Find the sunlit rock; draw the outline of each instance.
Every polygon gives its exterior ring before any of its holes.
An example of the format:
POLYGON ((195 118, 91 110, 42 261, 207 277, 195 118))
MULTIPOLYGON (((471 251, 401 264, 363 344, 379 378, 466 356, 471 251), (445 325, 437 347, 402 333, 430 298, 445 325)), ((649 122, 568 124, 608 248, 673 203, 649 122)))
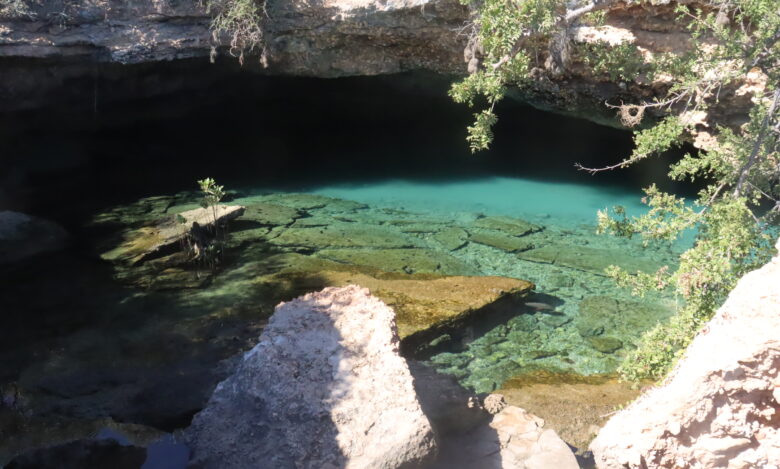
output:
POLYGON ((193 451, 193 464, 208 468, 272 467, 276 468, 311 467, 388 468, 413 467, 433 458, 436 450, 433 431, 417 400, 409 368, 398 353, 399 343, 392 310, 359 286, 330 288, 279 305, 256 347, 245 354, 234 375, 218 385, 206 408, 195 417, 185 436, 193 451))
POLYGON ((433 328, 444 329, 457 326, 458 323, 472 316, 489 313, 492 306, 501 301, 514 301, 518 306, 521 299, 533 289, 534 285, 526 281, 502 277, 478 276, 471 277, 452 276, 411 275, 378 273, 373 276, 355 271, 330 272, 325 271, 315 274, 328 285, 337 286, 352 284, 361 285, 395 310, 399 337, 405 339, 416 334, 420 335, 419 341, 425 336, 430 339, 431 334, 421 334, 433 328))
POLYGON ((167 249, 174 248, 186 238, 195 223, 206 229, 216 224, 222 224, 239 216, 244 212, 244 207, 219 205, 213 208, 200 208, 165 217, 152 225, 124 232, 120 244, 101 254, 102 259, 110 261, 133 265, 151 258, 158 257, 167 249))
POLYGON ((601 431, 591 446, 599 468, 667 468, 688 467, 693 460, 699 468, 771 468, 780 465, 780 307, 780 254, 765 266, 744 276, 716 314, 695 339, 663 385, 650 390, 629 407, 615 415, 601 431))

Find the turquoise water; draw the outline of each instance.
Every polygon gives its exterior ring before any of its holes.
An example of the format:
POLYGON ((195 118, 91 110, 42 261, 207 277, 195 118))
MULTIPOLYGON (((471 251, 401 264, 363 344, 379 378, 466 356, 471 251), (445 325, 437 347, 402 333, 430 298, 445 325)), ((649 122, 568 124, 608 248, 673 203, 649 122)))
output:
MULTIPOLYGON (((588 374, 613 372, 624 354, 631 349, 642 332, 669 315, 679 305, 674 297, 652 294, 642 299, 635 298, 601 274, 602 264, 560 265, 528 260, 519 255, 475 243, 469 243, 449 254, 477 268, 479 274, 527 279, 537 284, 536 293, 529 301, 550 303, 558 314, 532 311, 514 316, 499 324, 476 326, 455 350, 434 354, 429 361, 441 371, 458 377, 464 385, 480 392, 491 392, 515 374, 542 369, 588 374), (593 320, 607 330, 591 335, 585 315, 594 316, 593 320)), ((614 258, 616 264, 627 258, 655 261, 657 266, 674 263, 676 257, 691 241, 692 233, 675 245, 644 247, 638 239, 629 240, 596 234, 595 223, 596 211, 617 205, 624 206, 630 216, 645 213, 647 207, 641 203, 642 193, 617 186, 590 185, 505 177, 430 183, 398 180, 367 184, 347 184, 316 187, 310 193, 362 202, 372 207, 410 212, 423 223, 438 220, 448 225, 465 227, 477 217, 498 215, 518 218, 543 226, 545 230, 534 235, 538 243, 614 258)))
MULTIPOLYGON (((187 426, 239 353, 253 347, 276 303, 324 286, 317 269, 354 266, 393 272, 506 277, 534 281, 537 290, 520 304, 468 322, 423 359, 477 392, 492 391, 514 376, 540 369, 589 374, 613 371, 643 331, 675 310, 677 299, 671 296, 632 297, 603 275, 603 268, 611 262, 646 269, 674 262, 682 246, 642 246, 642 242, 595 235, 595 211, 622 204, 631 215, 644 212, 639 188, 655 175, 646 169, 590 177, 571 168, 574 162, 595 166, 621 158, 630 151, 629 134, 525 108, 506 110, 496 130, 496 149, 479 156, 470 155, 461 135, 471 119, 470 110, 454 105, 446 95, 448 83, 422 97, 335 80, 263 90, 253 75, 240 87, 222 86, 235 95, 232 100, 213 92, 215 104, 170 115, 177 105, 165 102, 159 117, 144 104, 140 114, 104 110, 98 123, 91 113, 78 133, 60 124, 71 120, 60 117, 47 126, 33 119, 26 134, 0 143, 2 155, 13 155, 0 182, 0 204, 62 223, 73 235, 69 247, 2 273, 0 308, 5 314, 0 346, 0 397, 20 412, 0 406, 0 435, 9 430, 14 438, 0 440, 0 465, 22 449, 91 435, 111 421, 139 431, 136 441, 154 441, 132 423, 169 431, 187 426), (103 260, 99 255, 119 245, 123 234, 198 205, 196 178, 213 177, 234 192, 227 204, 245 204, 247 212, 230 225, 231 239, 217 271, 177 262, 167 255, 132 267, 103 260), (483 223, 495 215, 537 227, 521 236, 483 223), (511 242, 528 247, 510 250, 476 241, 478 234, 511 242)), ((187 92, 180 99, 190 104, 193 96, 187 92)))
POLYGON ((558 225, 589 223, 595 221, 596 211, 618 205, 623 205, 632 216, 646 212, 646 207, 641 202, 641 192, 628 190, 620 187, 579 184, 506 177, 489 177, 473 180, 431 183, 397 180, 371 184, 354 184, 318 187, 310 192, 328 196, 359 201, 370 204, 422 212, 454 213, 459 212, 476 212, 491 215, 506 215, 522 218, 551 219, 558 225))
MULTIPOLYGON (((677 306, 675 297, 659 295, 636 299, 603 275, 603 268, 612 263, 650 271, 676 260, 680 246, 643 246, 639 239, 620 239, 596 234, 595 211, 616 204, 624 205, 632 215, 642 213, 641 192, 615 186, 578 184, 507 177, 480 178, 430 182, 396 179, 363 183, 299 186, 294 194, 263 186, 239 189, 226 204, 243 204, 247 211, 230 225, 230 242, 217 271, 175 261, 175 253, 132 266, 95 259, 95 254, 113 249, 136 228, 198 206, 199 194, 193 192, 165 195, 156 194, 94 214, 83 229, 96 231, 89 253, 73 249, 30 264, 6 279, 2 308, 13 312, 12 332, 0 353, 6 380, 27 408, 46 415, 54 412, 56 425, 43 419, 29 439, 51 427, 69 435, 83 435, 84 428, 103 427, 107 415, 124 422, 142 423, 166 430, 184 427, 228 370, 230 359, 255 344, 276 303, 325 286, 317 274, 323 269, 351 267, 392 272, 507 277, 535 282, 536 291, 520 303, 475 319, 441 337, 420 357, 474 391, 487 392, 500 388, 506 380, 538 369, 586 374, 612 372, 644 331, 670 315, 677 306), (508 249, 478 240, 478 235, 528 246, 508 249), (517 226, 531 226, 527 233, 513 232, 517 226)), ((9 449, 0 448, 0 460, 17 450, 9 449)))

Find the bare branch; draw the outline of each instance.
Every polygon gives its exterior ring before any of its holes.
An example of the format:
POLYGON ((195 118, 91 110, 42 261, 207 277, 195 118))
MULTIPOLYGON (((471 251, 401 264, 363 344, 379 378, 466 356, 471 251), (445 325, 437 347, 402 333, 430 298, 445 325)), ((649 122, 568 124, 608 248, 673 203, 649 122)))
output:
POLYGON ((765 138, 768 125, 774 114, 777 107, 778 101, 780 101, 780 88, 777 88, 774 93, 773 100, 767 113, 763 120, 760 130, 750 154, 748 160, 740 171, 738 180, 733 193, 735 197, 739 197, 743 186, 744 186, 748 173, 757 160, 762 145, 765 138))
POLYGON ((593 1, 579 8, 567 11, 563 19, 564 26, 568 26, 585 14, 606 9, 616 4, 622 0, 593 0, 593 1))
POLYGON ((637 155, 625 160, 624 160, 619 163, 612 165, 600 168, 590 168, 582 166, 580 163, 575 163, 575 168, 579 170, 585 171, 593 175, 600 172, 608 171, 616 169, 620 169, 631 165, 632 164, 645 158, 648 155, 637 155))

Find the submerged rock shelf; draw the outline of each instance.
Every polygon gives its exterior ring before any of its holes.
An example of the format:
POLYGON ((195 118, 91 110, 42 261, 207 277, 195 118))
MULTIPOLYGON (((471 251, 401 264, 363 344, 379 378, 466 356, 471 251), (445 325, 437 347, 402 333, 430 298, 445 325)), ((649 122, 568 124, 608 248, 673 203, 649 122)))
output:
MULTIPOLYGON (((155 257, 133 252, 134 262, 112 262, 114 281, 101 277, 106 286, 92 292, 98 297, 73 299, 83 310, 88 322, 64 325, 56 339, 40 338, 1 353, 4 363, 18 363, 14 385, 13 410, 35 418, 37 422, 58 418, 77 435, 87 422, 102 422, 109 416, 116 421, 147 425, 168 431, 186 426, 193 414, 202 408, 215 385, 232 370, 231 357, 252 347, 276 303, 329 286, 361 285, 395 309, 404 353, 418 357, 477 393, 493 391, 514 377, 542 370, 586 375, 611 372, 642 332, 670 314, 674 306, 667 298, 655 297, 638 301, 619 289, 602 272, 610 263, 647 271, 674 260, 673 251, 642 247, 638 242, 595 236, 593 225, 569 223, 543 216, 526 219, 465 211, 419 210, 306 193, 232 194, 226 205, 243 207, 243 214, 230 222, 228 246, 216 270, 197 265, 179 252, 158 253, 155 257), (40 355, 41 349, 59 351, 40 355)), ((100 252, 108 252, 178 214, 193 213, 199 196, 186 192, 175 196, 156 196, 96 214, 92 227, 103 235, 100 252)), ((27 441, 22 431, 10 448, 0 446, 0 463, 34 445, 32 426, 27 441)), ((51 283, 74 266, 50 259, 51 283)), ((74 280, 92 285, 93 278, 74 280)), ((59 433, 55 441, 70 441, 59 433)))
MULTIPOLYGON (((356 283, 367 287, 398 310, 401 338, 417 333, 414 350, 427 349, 418 334, 452 317, 466 319, 465 311, 474 311, 494 303, 506 292, 528 293, 537 284, 535 297, 500 308, 499 318, 484 319, 424 336, 433 344, 431 362, 479 392, 491 391, 516 374, 536 369, 555 369, 585 374, 612 372, 626 348, 630 348, 640 334, 671 313, 674 305, 660 297, 640 301, 615 288, 603 272, 610 264, 650 272, 673 260, 671 252, 649 251, 637 243, 594 235, 594 226, 557 226, 549 219, 545 225, 511 217, 464 212, 448 216, 437 212, 421 213, 312 194, 274 194, 237 197, 229 203, 246 207, 246 212, 231 229, 233 239, 222 270, 208 283, 188 296, 206 306, 211 300, 257 310, 262 305, 269 308, 286 296, 273 294, 273 285, 286 284, 285 294, 300 294, 320 288, 356 283)), ((172 266, 162 262, 154 273, 141 265, 142 276, 128 272, 128 266, 116 265, 118 277, 152 288, 172 289, 193 287, 192 279, 213 275, 179 264, 172 266), (171 281, 171 269, 179 269, 180 284, 171 281)), ((171 200, 157 199, 158 203, 167 204, 162 213, 176 213, 192 206, 184 199, 171 206, 171 200)), ((128 227, 139 222, 133 218, 123 221, 128 227)))

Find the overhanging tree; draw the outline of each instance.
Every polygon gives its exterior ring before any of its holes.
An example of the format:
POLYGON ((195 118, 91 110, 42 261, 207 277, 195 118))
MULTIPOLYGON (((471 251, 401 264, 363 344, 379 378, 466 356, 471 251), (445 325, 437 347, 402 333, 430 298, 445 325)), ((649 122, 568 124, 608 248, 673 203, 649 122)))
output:
POLYGON ((469 76, 452 86, 450 93, 455 101, 481 107, 466 137, 473 152, 486 149, 492 141, 492 127, 497 121, 495 106, 505 95, 508 87, 533 87, 538 75, 556 77, 566 74, 575 61, 585 65, 593 75, 612 81, 630 82, 641 75, 650 80, 663 76, 664 84, 652 99, 606 104, 616 109, 624 126, 634 127, 635 150, 629 157, 603 168, 578 168, 592 173, 623 168, 678 145, 705 128, 709 139, 700 151, 686 155, 670 167, 669 176, 675 180, 704 181, 704 187, 693 204, 653 187, 645 188, 648 214, 629 218, 621 207, 598 213, 599 231, 624 236, 642 236, 645 243, 675 241, 686 229, 697 228, 696 244, 684 253, 674 271, 668 266, 653 274, 627 272, 613 266, 608 272, 619 284, 640 295, 651 289, 674 289, 686 302, 671 320, 649 331, 621 367, 622 374, 629 379, 662 377, 743 274, 766 261, 771 251, 772 234, 780 218, 780 22, 780 4, 775 0, 709 0, 677 3, 674 12, 690 33, 688 46, 678 53, 646 54, 629 42, 577 44, 572 40, 578 28, 587 25, 598 28, 605 20, 608 9, 650 3, 646 0, 462 0, 476 12, 467 49, 469 76), (717 107, 722 90, 738 90, 751 95, 752 106, 742 125, 718 121, 717 107))

